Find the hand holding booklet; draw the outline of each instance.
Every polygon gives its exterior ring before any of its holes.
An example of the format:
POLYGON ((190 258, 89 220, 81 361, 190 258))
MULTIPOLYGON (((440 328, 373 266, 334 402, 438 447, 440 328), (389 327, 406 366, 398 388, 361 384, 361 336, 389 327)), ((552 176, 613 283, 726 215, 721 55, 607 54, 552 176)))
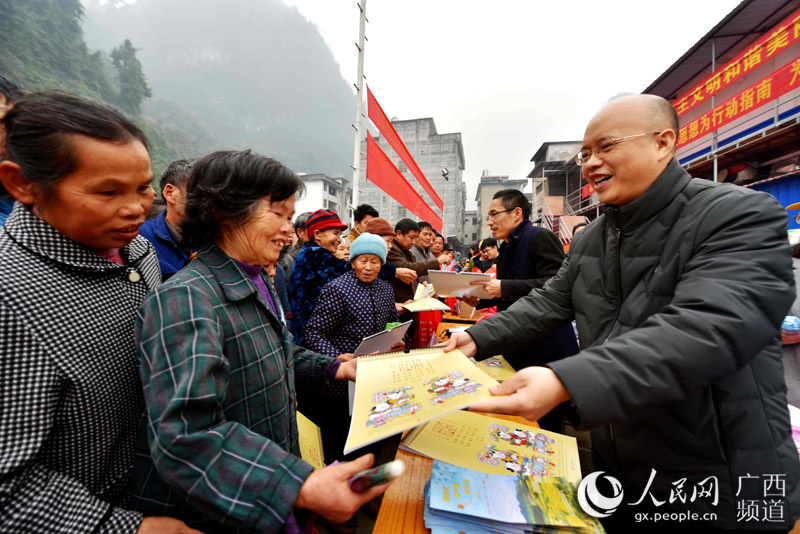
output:
POLYGON ((446 413, 464 408, 480 401, 492 398, 488 388, 499 383, 481 371, 459 350, 445 353, 441 346, 404 352, 362 356, 358 358, 355 400, 350 429, 345 447, 345 454, 364 446, 409 429, 446 413))
POLYGON ((482 299, 490 299, 491 297, 484 289, 481 285, 472 285, 473 282, 487 282, 492 280, 492 275, 483 273, 472 273, 464 272, 460 273, 444 271, 429 271, 428 275, 438 295, 443 298, 472 296, 482 299))
POLYGON ((413 301, 402 304, 402 307, 411 312, 432 311, 444 311, 452 309, 433 296, 436 294, 434 285, 422 283, 418 285, 413 301))

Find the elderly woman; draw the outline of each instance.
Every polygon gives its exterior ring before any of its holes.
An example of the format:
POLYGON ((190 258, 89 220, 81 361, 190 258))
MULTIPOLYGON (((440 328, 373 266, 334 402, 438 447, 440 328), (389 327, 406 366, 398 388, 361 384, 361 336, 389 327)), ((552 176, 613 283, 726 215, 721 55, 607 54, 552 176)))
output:
MULTIPOLYGON (((383 331, 388 323, 398 321, 398 314, 395 306, 393 289, 387 282, 378 278, 378 274, 386 261, 387 249, 385 241, 379 236, 365 232, 356 238, 350 248, 350 260, 352 269, 324 286, 305 329, 305 344, 312 350, 335 357, 354 352, 364 337, 383 331)), ((320 422, 326 456, 341 459, 349 426, 348 396, 346 388, 336 388, 337 394, 331 395, 331 402, 319 404, 321 415, 315 418, 320 422)))
POLYGON ((211 153, 196 163, 187 187, 186 216, 181 226, 182 235, 198 252, 196 259, 144 300, 136 319, 136 342, 145 394, 147 422, 143 441, 148 445, 137 458, 134 477, 136 504, 142 510, 165 510, 206 532, 298 532, 304 509, 318 513, 336 523, 348 519, 360 506, 383 491, 384 485, 360 494, 349 489, 347 479, 372 464, 370 456, 316 471, 300 458, 295 406, 298 389, 324 389, 337 379, 355 378, 355 360, 346 363, 293 345, 279 301, 263 265, 275 263, 292 230, 295 196, 303 185, 296 175, 277 161, 247 151, 211 153))
POLYGON ((195 532, 173 518, 145 517, 129 508, 128 489, 132 473, 136 428, 144 405, 134 349, 134 313, 146 294, 161 282, 158 264, 152 245, 137 234, 154 199, 146 136, 129 119, 102 103, 66 93, 48 92, 24 96, 5 117, 7 160, 0 162, 0 187, 17 200, 0 236, 0 425, 0 531, 7 533, 60 532, 80 533, 195 532))
MULTIPOLYGON (((326 283, 342 275, 352 267, 347 260, 337 258, 335 254, 341 239, 341 233, 347 227, 333 210, 321 209, 309 215, 306 225, 306 229, 309 240, 298 254, 293 267, 289 283, 289 292, 292 309, 291 329, 296 344, 304 345, 305 326, 317 301, 320 292, 326 283)), ((398 278, 409 283, 413 282, 417 276, 413 270, 402 268, 396 269, 394 265, 388 264, 381 268, 380 277, 386 279, 398 278)))

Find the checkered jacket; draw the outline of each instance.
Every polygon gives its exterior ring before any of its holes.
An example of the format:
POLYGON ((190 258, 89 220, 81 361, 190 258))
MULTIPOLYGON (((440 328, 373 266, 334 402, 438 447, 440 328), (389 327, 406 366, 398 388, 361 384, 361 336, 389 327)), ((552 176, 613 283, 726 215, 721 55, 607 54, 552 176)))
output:
POLYGON ((197 259, 169 280, 145 300, 136 318, 137 349, 149 418, 141 455, 138 445, 134 478, 135 507, 146 514, 174 516, 205 532, 281 532, 302 484, 313 470, 311 466, 299 458, 295 382, 299 388, 321 388, 326 381, 324 374, 335 359, 294 346, 268 275, 264 277, 280 317, 276 316, 245 272, 219 248, 211 244, 200 249, 197 259), (227 530, 218 523, 232 526, 227 530))
POLYGON ((139 236, 120 252, 129 267, 118 265, 67 238, 18 203, 0 233, 0 399, 0 533, 70 532, 136 532, 141 521, 142 514, 125 509, 132 470, 136 427, 144 406, 134 351, 134 314, 146 293, 160 283, 159 267, 151 244, 139 236), (142 279, 133 283, 128 277, 134 268, 142 279))

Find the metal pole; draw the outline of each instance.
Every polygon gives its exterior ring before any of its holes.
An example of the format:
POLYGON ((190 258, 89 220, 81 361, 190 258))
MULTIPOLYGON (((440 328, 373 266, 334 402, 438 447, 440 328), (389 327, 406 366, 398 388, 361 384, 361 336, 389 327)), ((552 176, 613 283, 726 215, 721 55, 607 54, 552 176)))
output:
MULTIPOLYGON (((355 130, 354 157, 352 168, 353 168, 353 209, 359 205, 359 183, 361 152, 361 129, 363 114, 362 98, 363 78, 364 56, 365 40, 366 8, 367 0, 361 0, 359 6, 360 12, 359 41, 357 45, 358 51, 358 70, 356 82, 356 120, 353 126, 355 130)), ((351 220, 351 226, 356 221, 351 220)))
MULTIPOLYGON (((716 182, 718 181, 718 166, 717 143, 717 129, 715 129, 712 135, 712 148, 714 156, 713 163, 713 181, 716 182)), ((715 71, 715 39, 712 39, 711 43, 712 47, 712 59, 711 63, 712 69, 712 75, 715 71)), ((715 95, 712 95, 711 99, 711 103, 712 115, 715 104, 715 95)))

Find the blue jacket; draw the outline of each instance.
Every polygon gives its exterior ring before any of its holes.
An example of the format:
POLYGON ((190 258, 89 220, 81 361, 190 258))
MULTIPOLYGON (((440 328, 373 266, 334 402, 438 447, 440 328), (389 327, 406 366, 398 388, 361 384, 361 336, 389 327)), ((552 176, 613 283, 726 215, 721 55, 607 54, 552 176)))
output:
POLYGON ((189 255, 175 243, 167 227, 166 216, 166 210, 154 219, 146 221, 140 228, 139 233, 144 237, 154 246, 160 267, 163 281, 165 281, 189 263, 189 255))

